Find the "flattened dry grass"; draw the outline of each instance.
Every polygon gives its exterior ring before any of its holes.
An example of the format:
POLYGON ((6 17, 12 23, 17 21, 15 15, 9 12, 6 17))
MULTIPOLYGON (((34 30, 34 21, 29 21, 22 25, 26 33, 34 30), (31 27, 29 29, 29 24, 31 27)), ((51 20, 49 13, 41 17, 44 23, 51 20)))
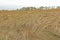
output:
POLYGON ((60 9, 53 9, 51 10, 40 10, 26 11, 18 11, 20 10, 16 11, 18 10, 14 11, 0 11, 0 40, 60 40, 60 11, 59 13, 60 9))

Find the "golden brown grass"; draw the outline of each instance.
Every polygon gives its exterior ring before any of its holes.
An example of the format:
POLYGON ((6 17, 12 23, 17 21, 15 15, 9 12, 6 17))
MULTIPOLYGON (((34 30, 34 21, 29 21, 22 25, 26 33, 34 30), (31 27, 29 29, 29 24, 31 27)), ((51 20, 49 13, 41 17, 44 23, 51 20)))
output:
POLYGON ((12 11, 0 11, 0 40, 60 40, 60 9, 52 9, 48 10, 37 10, 23 11, 18 11, 20 10, 16 11, 18 10, 12 11))

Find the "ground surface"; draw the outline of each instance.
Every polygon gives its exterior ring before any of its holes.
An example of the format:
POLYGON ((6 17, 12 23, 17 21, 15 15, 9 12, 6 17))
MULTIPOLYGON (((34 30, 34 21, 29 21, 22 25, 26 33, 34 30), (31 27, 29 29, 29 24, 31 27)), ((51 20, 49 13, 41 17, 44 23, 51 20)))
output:
POLYGON ((55 9, 53 10, 41 10, 27 11, 0 11, 0 40, 60 40, 60 12, 59 11, 60 9, 55 9))

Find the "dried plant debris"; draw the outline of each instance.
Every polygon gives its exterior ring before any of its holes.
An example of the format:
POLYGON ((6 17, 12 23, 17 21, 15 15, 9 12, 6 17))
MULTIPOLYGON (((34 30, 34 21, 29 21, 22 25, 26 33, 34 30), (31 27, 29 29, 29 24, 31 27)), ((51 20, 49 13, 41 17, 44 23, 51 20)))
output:
POLYGON ((17 11, 17 10, 16 11, 2 11, 0 12, 0 40, 60 40, 60 11, 59 12, 55 10, 53 11, 53 10, 51 11, 51 10, 46 10, 44 11, 44 10, 42 10, 40 11, 40 10, 34 10, 34 11, 17 11), (55 12, 54 12, 55 11, 55 12), (56 12, 56 13, 55 13, 56 12))

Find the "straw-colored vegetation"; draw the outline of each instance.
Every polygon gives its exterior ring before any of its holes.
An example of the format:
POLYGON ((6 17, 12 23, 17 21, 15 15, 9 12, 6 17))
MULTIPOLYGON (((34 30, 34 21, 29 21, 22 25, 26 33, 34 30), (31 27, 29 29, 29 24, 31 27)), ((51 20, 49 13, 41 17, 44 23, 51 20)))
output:
POLYGON ((23 10, 17 10, 13 11, 15 10, 11 11, 0 11, 0 40, 60 40, 60 9, 52 9, 48 10, 25 10, 27 11, 23 10))

